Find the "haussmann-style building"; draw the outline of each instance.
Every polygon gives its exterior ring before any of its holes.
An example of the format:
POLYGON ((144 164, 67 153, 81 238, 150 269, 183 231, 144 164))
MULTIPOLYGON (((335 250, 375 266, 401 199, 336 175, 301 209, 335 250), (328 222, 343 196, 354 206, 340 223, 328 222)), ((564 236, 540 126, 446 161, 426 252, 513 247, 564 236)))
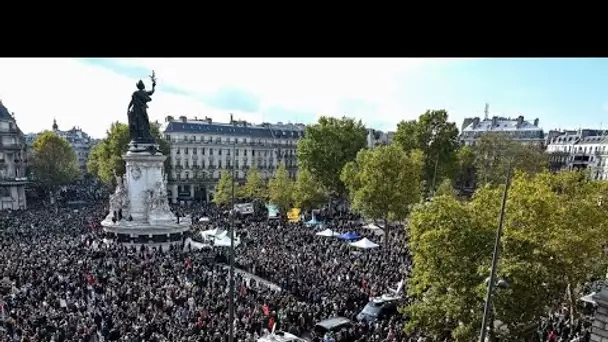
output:
POLYGON ((0 209, 4 210, 9 209, 14 210, 27 209, 25 188, 27 183, 26 172, 26 146, 23 132, 18 127, 14 114, 10 113, 0 100, 0 201, 0 209))
POLYGON ((304 124, 265 123, 257 125, 244 121, 231 119, 229 123, 218 123, 207 117, 190 119, 184 116, 177 118, 167 116, 163 125, 162 130, 166 139, 170 142, 171 148, 170 154, 169 195, 172 202, 211 201, 222 170, 232 171, 233 152, 236 181, 244 184, 248 169, 255 166, 266 179, 271 178, 282 161, 285 165, 291 178, 295 178, 297 174, 296 151, 297 142, 304 134, 304 124))

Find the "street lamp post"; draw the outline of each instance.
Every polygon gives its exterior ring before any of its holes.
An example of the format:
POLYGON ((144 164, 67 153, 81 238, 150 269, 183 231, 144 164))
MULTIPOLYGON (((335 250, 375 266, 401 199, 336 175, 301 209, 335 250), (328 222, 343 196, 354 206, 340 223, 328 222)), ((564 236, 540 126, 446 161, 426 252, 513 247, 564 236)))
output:
POLYGON ((235 157, 236 141, 234 141, 232 148, 232 174, 231 197, 230 223, 231 228, 230 229, 230 258, 229 281, 229 294, 230 298, 229 305, 229 342, 234 342, 235 331, 234 331, 235 301, 235 282, 234 278, 235 268, 235 256, 234 235, 235 225, 234 218, 236 213, 234 209, 235 201, 235 183, 236 179, 235 174, 235 157))
POLYGON ((511 163, 510 161, 507 169, 506 182, 505 187, 503 192, 500 215, 493 252, 491 269, 490 272, 490 277, 487 286, 487 294, 484 306, 484 311, 480 336, 480 342, 485 342, 487 330, 488 320, 490 315, 492 296, 496 281, 496 277, 497 265, 499 257, 502 231, 505 213, 508 190, 510 186, 511 170, 511 163))

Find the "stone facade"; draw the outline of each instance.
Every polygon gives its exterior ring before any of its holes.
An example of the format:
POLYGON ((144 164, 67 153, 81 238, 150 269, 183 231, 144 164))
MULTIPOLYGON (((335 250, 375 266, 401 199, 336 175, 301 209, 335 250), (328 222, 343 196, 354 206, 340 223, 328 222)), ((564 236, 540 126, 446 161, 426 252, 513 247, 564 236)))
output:
POLYGON ((14 210, 27 208, 26 202, 25 187, 27 183, 26 172, 27 158, 25 141, 23 132, 18 127, 15 118, 0 101, 0 210, 10 209, 14 210))
POLYGON ((168 191, 173 202, 206 201, 211 200, 222 170, 231 170, 234 162, 235 173, 237 182, 245 182, 247 171, 254 166, 259 170, 264 178, 271 178, 280 163, 284 163, 291 178, 295 178, 297 174, 296 150, 297 142, 304 134, 305 126, 301 124, 265 123, 258 125, 241 120, 231 119, 229 123, 218 123, 207 117, 203 119, 196 118, 190 119, 184 116, 177 118, 168 115, 162 128, 165 138, 171 144, 170 159, 171 170, 169 176, 168 191))

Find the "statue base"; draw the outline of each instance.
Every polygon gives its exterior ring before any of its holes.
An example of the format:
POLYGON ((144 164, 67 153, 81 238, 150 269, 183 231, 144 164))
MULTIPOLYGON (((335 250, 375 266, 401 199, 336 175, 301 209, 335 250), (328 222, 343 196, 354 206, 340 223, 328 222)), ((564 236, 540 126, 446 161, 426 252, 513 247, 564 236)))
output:
POLYGON ((158 144, 156 144, 155 140, 148 141, 144 140, 132 140, 129 144, 128 152, 138 153, 142 153, 146 152, 153 155, 158 154, 162 154, 158 144))
POLYGON ((105 231, 115 236, 118 242, 132 244, 181 243, 185 234, 189 229, 190 218, 180 218, 179 224, 176 216, 170 211, 166 190, 166 181, 164 175, 164 162, 167 157, 158 152, 158 145, 153 144, 145 145, 139 144, 137 149, 130 149, 123 157, 126 163, 126 170, 122 184, 124 188, 118 188, 115 194, 111 197, 109 214, 101 223, 105 231), (117 218, 119 211, 122 216, 121 221, 117 218))

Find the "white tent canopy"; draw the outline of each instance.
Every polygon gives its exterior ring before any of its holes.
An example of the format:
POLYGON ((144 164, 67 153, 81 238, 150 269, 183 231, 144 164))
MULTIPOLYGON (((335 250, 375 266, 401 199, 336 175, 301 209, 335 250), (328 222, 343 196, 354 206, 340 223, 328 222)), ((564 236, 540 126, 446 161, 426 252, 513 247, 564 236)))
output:
POLYGON ((199 220, 199 222, 209 222, 210 220, 210 218, 208 217, 201 217, 199 220))
POLYGON ((314 235, 328 237, 332 237, 340 235, 339 233, 334 232, 330 229, 326 229, 320 232, 318 232, 314 235))
POLYGON ((369 223, 371 224, 364 225, 363 228, 366 229, 374 230, 378 229, 382 229, 384 228, 373 223, 369 223))
POLYGON ((369 223, 371 224, 365 225, 361 228, 367 229, 372 231, 374 235, 380 236, 384 235, 384 232, 383 227, 380 226, 373 223, 369 223))
POLYGON ((366 238, 364 238, 354 243, 350 243, 350 245, 357 248, 366 249, 376 248, 380 246, 379 245, 371 241, 366 238))

